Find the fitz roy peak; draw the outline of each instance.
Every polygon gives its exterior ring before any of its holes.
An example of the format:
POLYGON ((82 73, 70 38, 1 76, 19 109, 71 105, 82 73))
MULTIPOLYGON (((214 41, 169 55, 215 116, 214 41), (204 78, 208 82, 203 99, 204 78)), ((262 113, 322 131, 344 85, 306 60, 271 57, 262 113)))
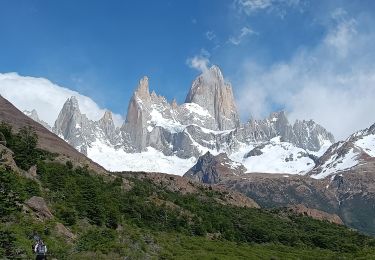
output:
POLYGON ((208 111, 215 119, 219 130, 224 130, 233 129, 239 126, 240 122, 231 85, 225 81, 219 67, 213 66, 207 71, 206 71, 195 80, 186 98, 185 103, 195 103, 208 110, 208 111))
POLYGON ((226 153, 229 158, 246 166, 248 172, 254 171, 273 172, 286 172, 304 174, 315 166, 312 156, 322 154, 334 140, 333 135, 319 125, 312 121, 300 121, 290 124, 284 112, 274 112, 268 118, 261 120, 251 120, 244 124, 240 122, 231 85, 225 81, 219 67, 213 66, 195 79, 187 95, 185 103, 179 105, 175 100, 168 102, 165 97, 158 95, 149 89, 149 78, 143 77, 140 81, 129 103, 126 118, 121 127, 115 127, 111 112, 107 111, 99 121, 92 121, 80 112, 79 105, 76 98, 72 97, 65 102, 52 130, 70 144, 93 160, 110 170, 123 170, 154 171, 182 175, 196 163, 197 159, 208 151, 213 154, 226 153), (261 168, 253 168, 253 160, 268 158, 263 163, 261 168), (275 165, 271 157, 281 157, 281 164, 275 165))

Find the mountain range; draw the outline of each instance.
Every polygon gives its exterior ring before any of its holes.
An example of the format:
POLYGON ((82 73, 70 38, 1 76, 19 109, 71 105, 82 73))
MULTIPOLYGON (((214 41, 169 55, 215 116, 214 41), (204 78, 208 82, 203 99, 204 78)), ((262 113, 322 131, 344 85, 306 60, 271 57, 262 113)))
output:
POLYGON ((86 115, 81 113, 78 100, 73 96, 65 102, 53 126, 48 126, 38 115, 36 110, 23 112, 62 138, 79 151, 109 170, 150 171, 182 175, 196 163, 199 157, 208 151, 213 154, 226 153, 230 159, 245 166, 247 173, 252 172, 307 174, 315 168, 318 159, 335 141, 333 135, 314 121, 296 120, 292 125, 283 111, 271 113, 267 118, 259 120, 252 119, 245 123, 241 123, 230 82, 226 82, 219 67, 213 66, 194 80, 183 104, 178 104, 175 100, 168 102, 166 98, 150 91, 148 77, 142 77, 129 103, 125 122, 119 127, 115 127, 111 111, 106 111, 101 119, 97 121, 90 120, 86 115))

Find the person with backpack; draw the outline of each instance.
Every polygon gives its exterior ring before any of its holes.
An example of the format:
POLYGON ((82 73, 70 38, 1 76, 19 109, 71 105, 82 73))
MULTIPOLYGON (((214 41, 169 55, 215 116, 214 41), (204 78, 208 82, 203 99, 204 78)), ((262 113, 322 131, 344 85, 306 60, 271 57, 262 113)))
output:
POLYGON ((34 247, 34 251, 36 254, 36 260, 47 260, 47 247, 41 239, 39 240, 38 240, 34 247))

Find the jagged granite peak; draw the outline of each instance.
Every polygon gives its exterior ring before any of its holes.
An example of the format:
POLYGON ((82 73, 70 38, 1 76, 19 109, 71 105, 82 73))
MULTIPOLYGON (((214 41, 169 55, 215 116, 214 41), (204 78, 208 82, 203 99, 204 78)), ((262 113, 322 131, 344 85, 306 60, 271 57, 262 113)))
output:
POLYGON ((138 86, 134 94, 134 95, 138 97, 142 100, 148 100, 150 99, 149 84, 149 80, 147 76, 145 76, 141 79, 140 80, 138 86))
POLYGON ((177 109, 178 108, 178 104, 175 98, 174 98, 171 103, 172 109, 177 109))
POLYGON ((52 129, 50 125, 46 122, 40 119, 38 114, 36 110, 34 109, 31 110, 33 111, 24 110, 23 113, 35 121, 39 123, 49 130, 51 130, 52 129))
POLYGON ((112 112, 108 110, 106 110, 103 116, 98 122, 100 128, 108 139, 112 141, 115 139, 116 139, 116 128, 114 124, 112 116, 112 112))
POLYGON ((208 111, 197 104, 193 103, 185 103, 179 106, 176 101, 169 103, 165 97, 157 95, 154 91, 149 95, 148 86, 142 79, 129 103, 126 119, 121 129, 123 140, 127 140, 127 150, 132 152, 136 151, 139 152, 143 151, 148 147, 152 147, 169 155, 174 153, 184 158, 189 158, 194 155, 198 157, 200 155, 198 147, 194 147, 194 143, 199 143, 206 148, 208 142, 213 142, 211 135, 209 140, 201 140, 201 136, 196 136, 197 128, 204 128, 210 130, 217 130, 218 128, 215 119, 208 111))
POLYGON ((62 110, 60 112, 52 130, 55 133, 61 137, 74 147, 79 150, 85 154, 87 153, 87 139, 89 136, 92 140, 94 137, 90 135, 90 133, 93 127, 91 121, 87 118, 85 114, 81 114, 77 98, 73 96, 67 99, 63 106, 62 110))
POLYGON ((62 108, 54 125, 54 129, 57 134, 65 137, 69 136, 71 128, 74 127, 74 128, 81 127, 82 116, 79 107, 77 99, 73 96, 72 97, 67 99, 62 108), (75 122, 74 126, 70 125, 75 122))
POLYGON ((187 103, 195 103, 208 110, 209 112, 216 120, 219 130, 224 130, 233 129, 239 126, 240 121, 234 98, 232 87, 229 83, 225 82, 219 66, 212 66, 210 69, 204 72, 195 79, 185 101, 187 103))
POLYGON ((332 145, 335 141, 334 136, 323 127, 312 120, 296 120, 293 126, 293 130, 297 139, 295 144, 299 147, 302 147, 308 150, 313 151, 317 151, 323 146, 327 144, 327 142, 332 145))
POLYGON ((275 137, 280 136, 282 142, 290 142, 296 146, 307 150, 316 152, 320 150, 324 145, 327 146, 335 142, 333 135, 320 125, 311 120, 309 121, 301 121, 297 120, 293 125, 291 125, 284 111, 272 112, 266 119, 259 120, 253 119, 250 120, 239 128, 238 133, 238 139, 246 143, 262 142, 267 141, 275 137))
POLYGON ((197 162, 189 171, 184 174, 184 177, 200 182, 210 184, 214 184, 219 182, 226 178, 230 178, 234 176, 241 176, 246 172, 246 168, 241 164, 233 161, 229 159, 225 153, 221 153, 215 156, 209 152, 208 152, 200 157, 197 162))
POLYGON ((149 92, 149 86, 148 77, 144 76, 139 82, 138 86, 135 91, 129 103, 125 122, 121 128, 122 138, 130 143, 127 146, 130 151, 141 151, 146 148, 147 136, 147 121, 149 120, 149 116, 146 111, 149 110, 151 100, 151 96, 149 92))

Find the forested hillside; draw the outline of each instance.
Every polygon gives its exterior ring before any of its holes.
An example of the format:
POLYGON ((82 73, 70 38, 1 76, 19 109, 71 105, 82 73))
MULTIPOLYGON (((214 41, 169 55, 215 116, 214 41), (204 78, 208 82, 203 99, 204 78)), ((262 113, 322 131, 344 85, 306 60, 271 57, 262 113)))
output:
POLYGON ((97 174, 84 165, 74 164, 68 160, 62 160, 60 156, 37 148, 37 137, 32 128, 22 128, 16 134, 9 125, 2 123, 0 127, 0 151, 1 155, 0 178, 0 258, 33 258, 31 250, 34 235, 40 235, 49 247, 49 256, 61 259, 122 259, 127 256, 131 259, 177 259, 199 258, 242 259, 319 259, 339 257, 346 259, 358 258, 369 259, 375 254, 375 240, 343 226, 317 220, 304 216, 297 215, 284 209, 267 210, 253 207, 239 207, 225 202, 227 192, 213 189, 209 186, 198 184, 196 193, 179 192, 145 178, 137 178, 135 174, 124 173, 113 175, 97 174), (42 212, 30 202, 40 197, 47 204, 42 212), (28 169, 36 164, 35 173, 28 169))

